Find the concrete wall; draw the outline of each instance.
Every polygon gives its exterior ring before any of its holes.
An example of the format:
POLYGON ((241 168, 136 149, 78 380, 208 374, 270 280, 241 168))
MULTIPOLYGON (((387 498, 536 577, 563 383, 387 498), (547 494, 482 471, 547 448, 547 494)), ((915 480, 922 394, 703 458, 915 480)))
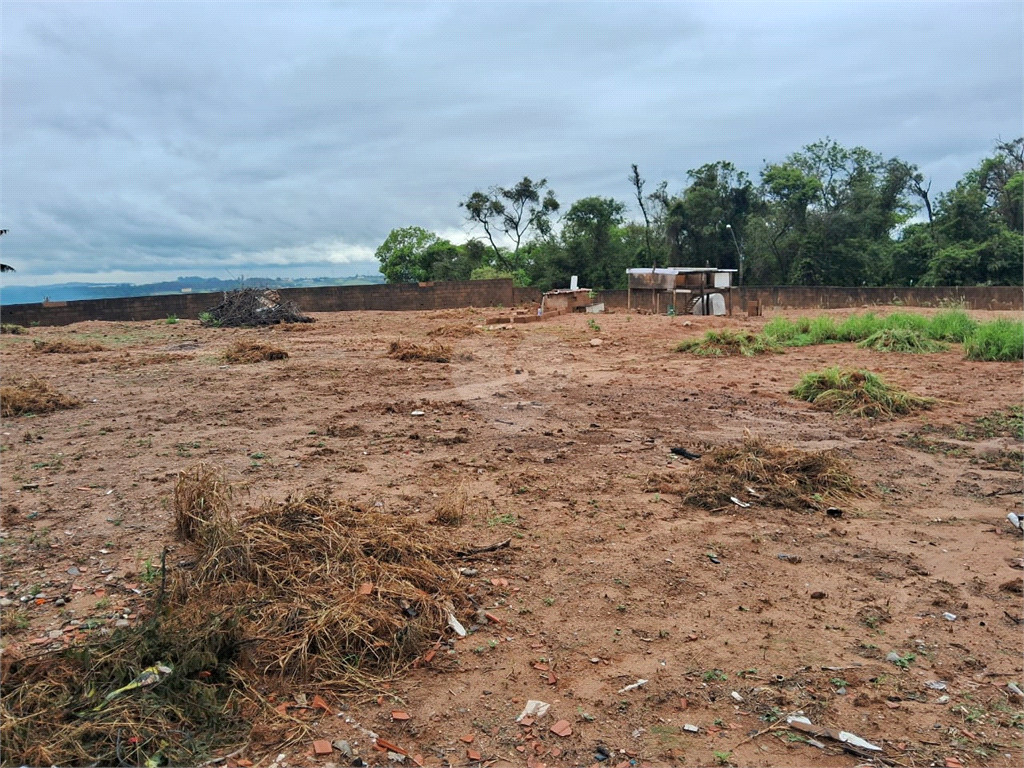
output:
MULTIPOLYGON (((466 307, 509 307, 540 300, 537 290, 515 288, 510 279, 414 284, 278 289, 282 300, 293 301, 304 312, 323 312, 365 310, 399 311, 404 310, 427 310, 466 307)), ((33 324, 56 326, 89 320, 130 321, 163 319, 172 314, 182 319, 197 319, 201 313, 220 303, 222 293, 202 293, 95 300, 10 305, 0 308, 0 321, 27 326, 33 324)))
MULTIPOLYGON (((516 288, 509 279, 413 284, 280 289, 281 299, 294 301, 303 312, 368 310, 389 311, 442 309, 464 307, 511 307, 540 304, 541 294, 536 288, 516 288)), ((733 295, 734 312, 743 313, 747 300, 760 300, 763 308, 838 308, 868 305, 940 306, 947 303, 961 303, 973 309, 1024 310, 1024 289, 1017 287, 859 288, 783 286, 734 288, 733 295)), ((185 319, 194 319, 221 301, 221 293, 207 293, 13 305, 0 307, 0 321, 28 326, 32 324, 58 326, 88 320, 126 321, 163 319, 170 315, 185 319)), ((596 300, 610 309, 626 309, 627 291, 599 291, 596 300)), ((634 295, 634 306, 653 311, 650 291, 634 295)))
MULTIPOLYGON (((763 308, 807 308, 826 309, 895 304, 912 307, 937 307, 949 304, 961 304, 971 309, 1024 310, 1024 290, 1020 287, 993 286, 949 287, 865 287, 859 288, 788 286, 751 286, 733 289, 733 313, 745 312, 747 300, 760 300, 763 308)), ((597 301, 604 301, 606 308, 623 309, 627 306, 627 290, 598 292, 597 301)), ((633 294, 633 307, 651 311, 654 309, 653 294, 649 291, 640 291, 633 294)), ((664 312, 667 306, 662 296, 660 311, 664 312)))

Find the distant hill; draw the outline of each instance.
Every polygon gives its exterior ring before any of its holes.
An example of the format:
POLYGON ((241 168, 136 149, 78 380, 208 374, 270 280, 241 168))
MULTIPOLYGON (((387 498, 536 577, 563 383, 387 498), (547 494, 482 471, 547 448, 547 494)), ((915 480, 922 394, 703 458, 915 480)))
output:
POLYGON ((277 288, 294 288, 382 284, 386 281, 382 274, 341 277, 326 277, 299 279, 279 278, 246 278, 244 282, 214 278, 190 277, 181 277, 174 281, 143 284, 66 283, 35 286, 5 286, 0 293, 0 306, 49 301, 67 301, 190 293, 208 293, 234 290, 240 287, 277 288))

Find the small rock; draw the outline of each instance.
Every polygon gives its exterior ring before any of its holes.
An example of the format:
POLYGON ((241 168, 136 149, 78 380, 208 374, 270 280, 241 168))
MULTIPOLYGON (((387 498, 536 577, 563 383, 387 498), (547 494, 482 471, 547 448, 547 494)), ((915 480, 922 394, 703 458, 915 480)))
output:
POLYGON ((730 695, 733 700, 741 704, 744 700, 741 694, 733 690, 730 695))
POLYGON ((115 628, 124 628, 129 627, 131 622, 126 619, 118 619, 115 623, 115 628))
POLYGON ((592 347, 597 347, 602 345, 603 344, 603 340, 598 338, 594 338, 596 339, 593 339, 589 342, 592 347))
POLYGON ((810 598, 816 600, 826 599, 827 595, 824 591, 816 591, 811 593, 810 598))
POLYGON ((686 723, 683 727, 684 731, 692 733, 699 733, 699 727, 692 724, 686 723))
POLYGON ((886 656, 886 661, 893 663, 898 662, 902 660, 902 656, 894 651, 890 651, 886 656))
POLYGON ((52 630, 48 632, 48 637, 51 639, 60 639, 63 635, 62 630, 52 630))
POLYGON ((13 601, 7 598, 0 598, 0 608, 4 608, 9 607, 14 604, 13 601))
POLYGON ((341 754, 347 758, 352 758, 354 753, 351 746, 348 741, 339 739, 334 741, 332 745, 334 749, 338 750, 341 754))
POLYGON ((833 518, 839 518, 843 516, 843 510, 839 508, 835 507, 829 507, 826 511, 826 515, 833 518))

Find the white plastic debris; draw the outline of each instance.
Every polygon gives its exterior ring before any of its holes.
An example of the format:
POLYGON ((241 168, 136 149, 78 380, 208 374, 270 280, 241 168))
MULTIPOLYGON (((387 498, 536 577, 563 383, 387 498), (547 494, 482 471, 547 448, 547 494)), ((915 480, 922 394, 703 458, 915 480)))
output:
POLYGON ((937 703, 940 704, 945 704, 949 702, 950 700, 950 696, 948 695, 942 695, 937 699, 937 703))
POLYGON ((1019 699, 1024 700, 1024 692, 1015 683, 1011 682, 1006 684, 1006 688, 1016 695, 1019 699))
POLYGON ((733 700, 741 704, 744 700, 741 694, 736 691, 732 691, 730 695, 733 700))
POLYGON ((854 734, 840 730, 838 737, 839 741, 853 745, 871 751, 882 751, 882 748, 869 742, 854 734))
POLYGON ((945 612, 941 615, 944 619, 951 622, 957 620, 957 615, 949 612, 945 612))
POLYGON ((751 505, 740 500, 737 497, 731 496, 730 499, 733 503, 742 508, 749 508, 751 505))
POLYGON ((411 412, 412 417, 413 416, 424 416, 425 412, 421 410, 415 410, 411 412))
POLYGON ((791 724, 795 722, 799 722, 808 725, 812 725, 811 721, 805 716, 792 715, 787 717, 787 724, 791 724))
POLYGON ((533 717, 538 719, 544 716, 550 707, 549 703, 538 700, 528 700, 523 710, 516 719, 517 723, 528 717, 533 717))
POLYGON ((1019 517, 1014 512, 1010 512, 1007 516, 1008 520, 1012 526, 1019 530, 1024 530, 1024 525, 1019 517))
POLYGON ((448 618, 448 625, 461 637, 467 637, 467 632, 463 625, 458 620, 453 613, 449 613, 448 618))
POLYGON ((699 727, 693 724, 687 723, 683 727, 684 731, 692 733, 699 733, 699 727))
POLYGON ((638 689, 649 682, 645 679, 638 679, 635 683, 631 684, 619 689, 618 693, 623 693, 638 689))
POLYGON ((934 680, 932 681, 926 681, 925 684, 927 688, 934 690, 946 690, 947 684, 943 681, 934 680))

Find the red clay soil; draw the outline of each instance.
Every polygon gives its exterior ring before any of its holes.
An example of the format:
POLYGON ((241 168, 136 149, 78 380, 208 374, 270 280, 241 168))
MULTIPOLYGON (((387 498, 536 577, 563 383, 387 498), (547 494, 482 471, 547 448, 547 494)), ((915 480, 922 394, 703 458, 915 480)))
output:
MULTIPOLYGON (((882 748, 879 765, 1020 766, 1023 712, 1007 683, 1022 685, 1021 537, 1006 521, 1007 512, 1022 514, 1021 437, 1001 428, 1021 404, 1021 363, 965 362, 961 348, 925 355, 879 353, 840 343, 756 357, 702 358, 673 351, 676 344, 712 328, 757 329, 770 319, 581 315, 472 332, 487 313, 469 309, 437 312, 318 314, 316 324, 255 330, 203 328, 196 322, 84 323, 0 338, 4 383, 37 377, 84 404, 76 410, 4 420, 1 431, 3 654, 24 654, 81 641, 139 618, 154 588, 145 578, 167 545, 170 565, 188 560, 189 546, 174 539, 171 501, 176 474, 200 460, 219 464, 256 499, 330 486, 336 496, 428 522, 441 495, 460 482, 470 493, 466 521, 451 534, 469 547, 511 539, 511 546, 467 562, 466 590, 495 619, 382 688, 348 696, 307 688, 291 693, 323 696, 333 713, 309 720, 319 741, 344 740, 369 765, 389 764, 366 731, 432 766, 475 762, 514 766, 631 765, 850 766, 869 761, 827 738, 786 727, 786 716, 802 712, 815 726, 852 733, 882 748), (748 434, 805 451, 833 449, 870 493, 843 505, 841 516, 761 506, 755 496, 716 512, 683 506, 672 485, 685 484, 691 462, 669 452, 675 446, 699 453, 740 442, 748 434), (835 417, 788 395, 801 374, 834 365, 869 369, 902 388, 939 401, 932 410, 890 421, 835 417), (430 344, 438 336, 453 349, 452 363, 402 362, 386 355, 392 341, 430 344), (224 365, 222 353, 238 340, 286 349, 289 359, 246 366, 224 365), (90 355, 35 354, 32 339, 102 344, 90 355), (546 716, 527 726, 515 719, 531 698, 551 704, 546 716), (67 601, 20 602, 32 589, 67 601)), ((279 765, 351 765, 353 760, 310 741, 286 748, 279 765)), ((255 742, 227 765, 277 762, 279 746, 255 742)), ((1016 314, 976 312, 978 320, 1016 314)))

